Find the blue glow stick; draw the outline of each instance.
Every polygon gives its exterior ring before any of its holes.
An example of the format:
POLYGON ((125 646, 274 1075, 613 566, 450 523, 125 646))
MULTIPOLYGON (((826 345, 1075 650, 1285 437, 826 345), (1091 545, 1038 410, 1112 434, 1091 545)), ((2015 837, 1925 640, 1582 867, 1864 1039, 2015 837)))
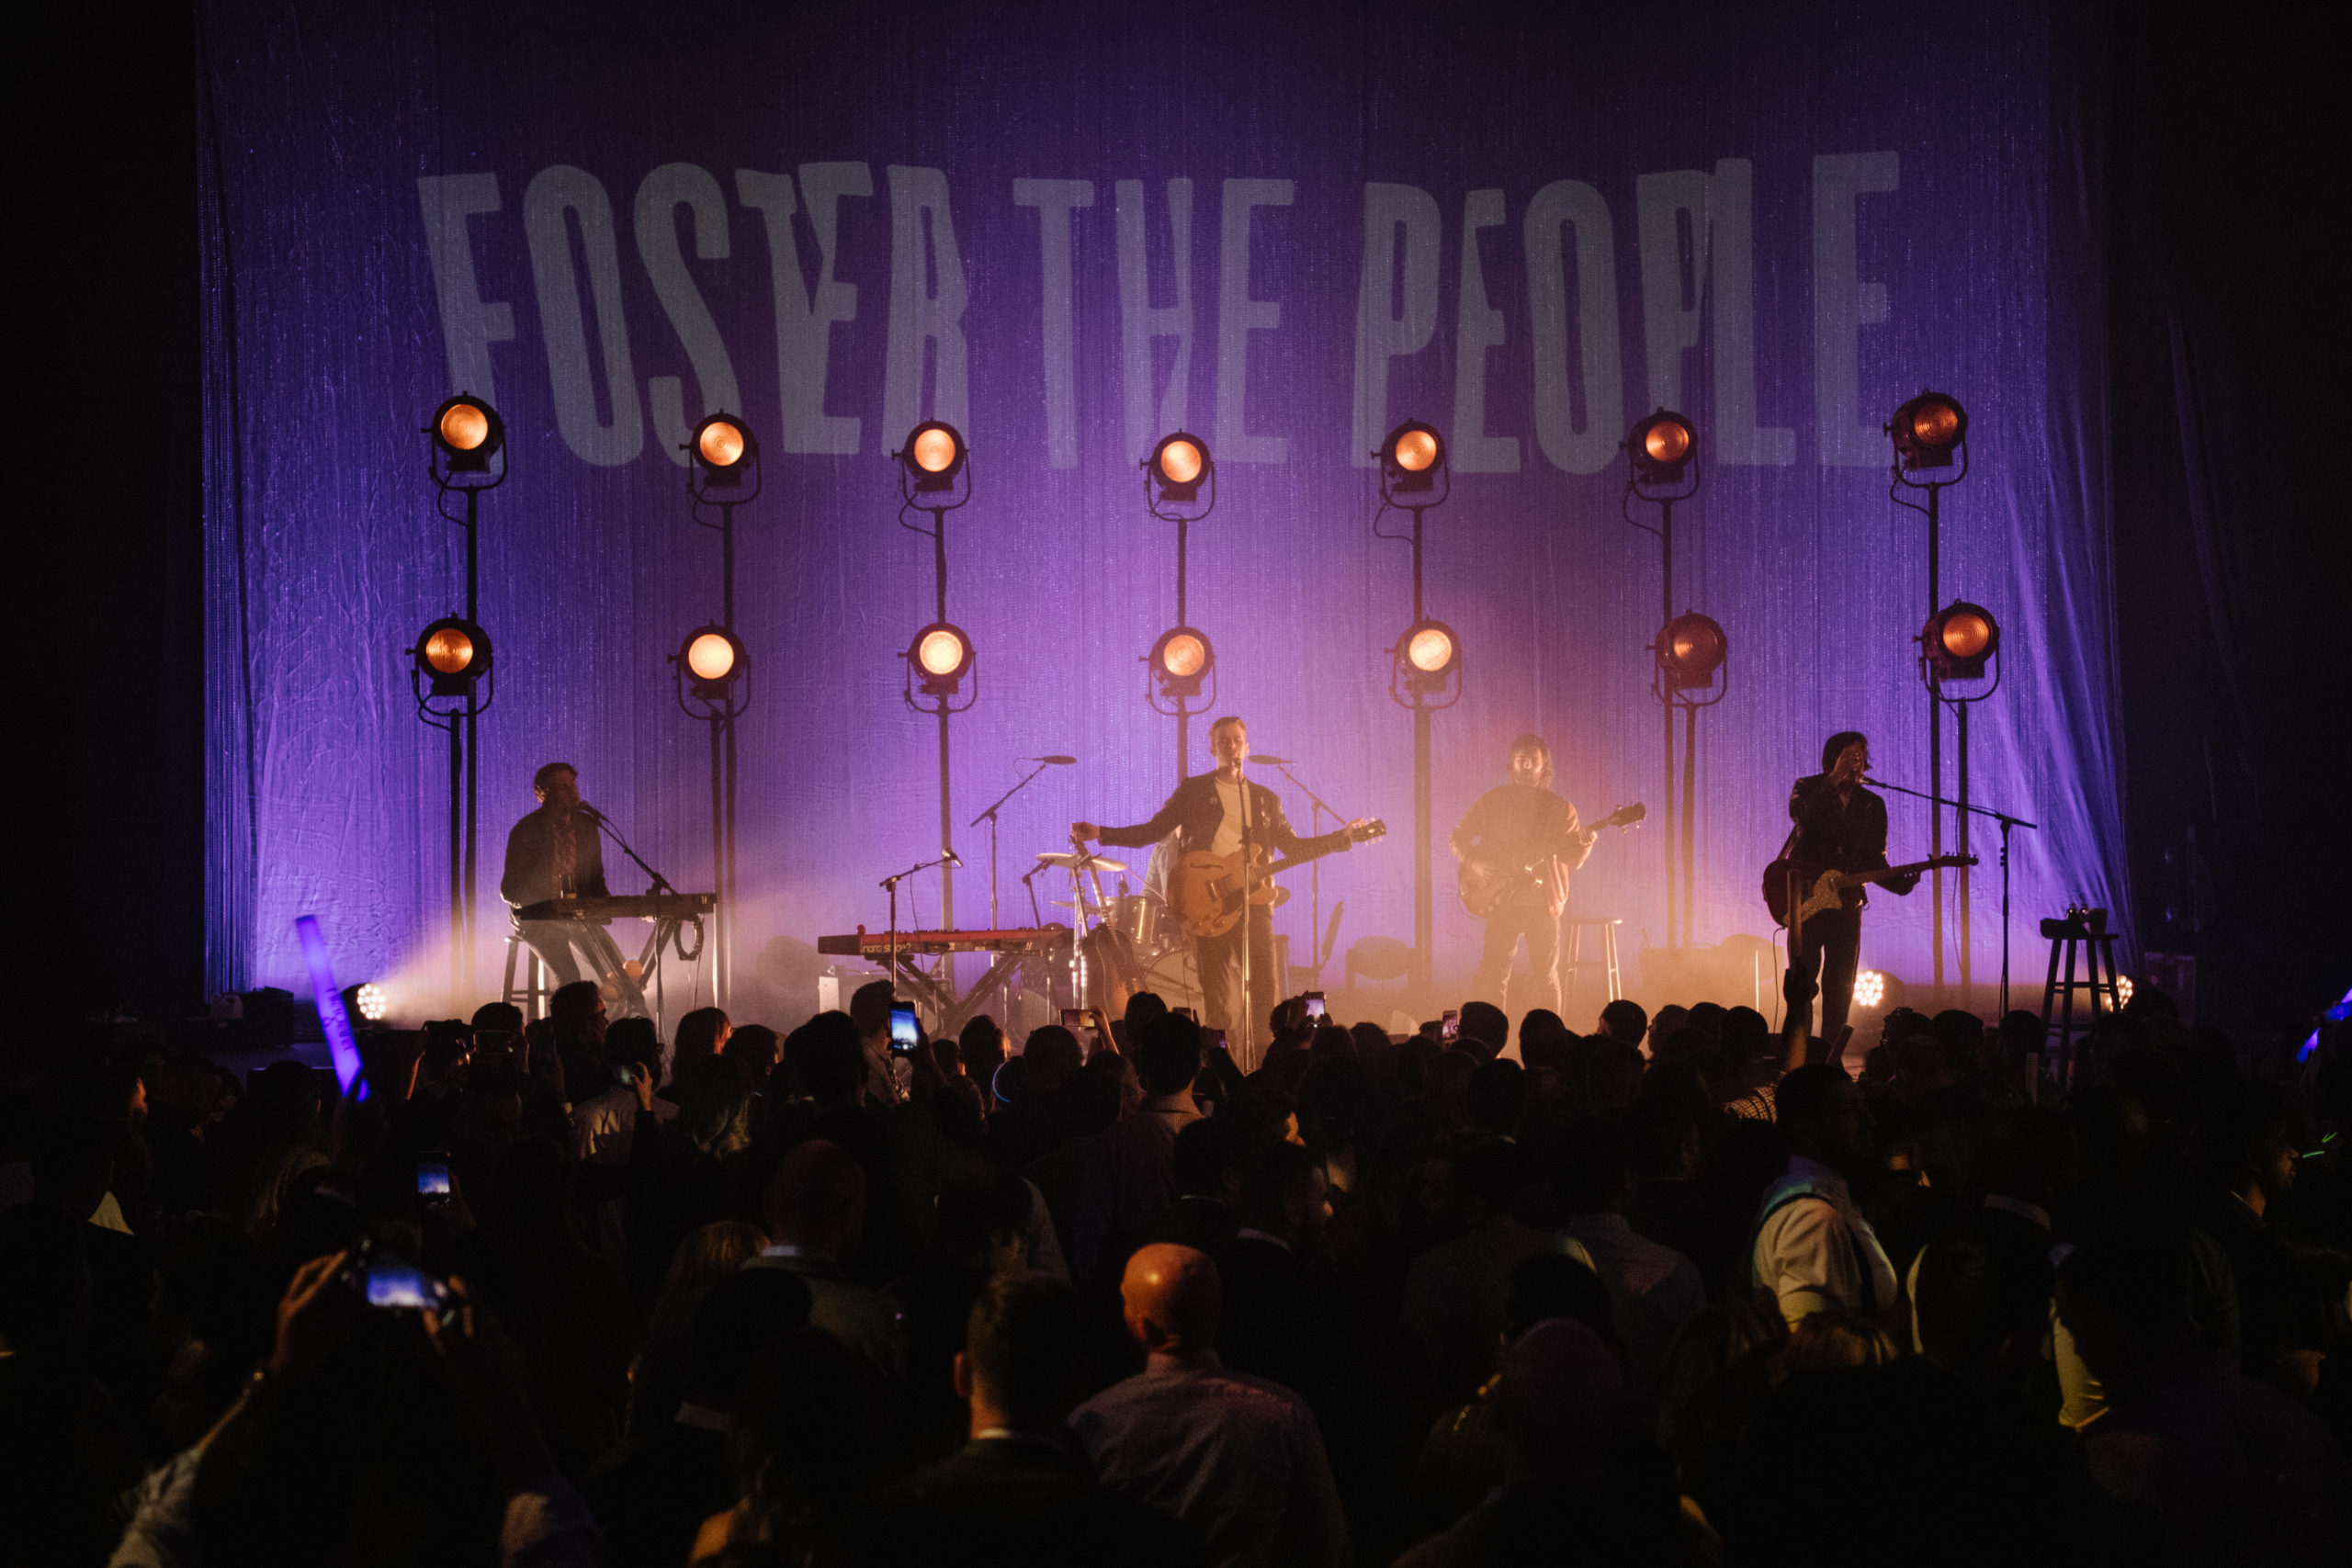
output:
POLYGON ((296 926, 305 962, 312 981, 319 1016, 330 1047, 331 1058, 341 1089, 347 1096, 353 1095, 355 1082, 358 1085, 356 1099, 363 1102, 368 1098, 367 1087, 361 1079, 361 1059, 341 995, 334 977, 326 943, 316 916, 305 915, 297 919, 296 926))

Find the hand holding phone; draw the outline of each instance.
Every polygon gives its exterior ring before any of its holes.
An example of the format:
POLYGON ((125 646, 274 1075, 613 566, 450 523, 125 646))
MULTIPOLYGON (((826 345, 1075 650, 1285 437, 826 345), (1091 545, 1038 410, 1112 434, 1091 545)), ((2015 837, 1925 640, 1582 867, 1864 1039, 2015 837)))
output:
POLYGON ((890 1016, 890 1048, 893 1055, 899 1056, 913 1056, 920 1046, 920 1030, 915 1009, 912 1003, 894 1003, 890 1016))
POLYGON ((1460 1032, 1460 1015, 1458 1010, 1447 1009, 1442 1015, 1440 1032, 1442 1040, 1449 1043, 1458 1041, 1460 1032))
POLYGON ((447 1206, 451 1195, 451 1179, 448 1155, 440 1151, 421 1151, 416 1159, 416 1193, 429 1209, 447 1206))
POLYGON ((416 1311, 437 1310, 446 1304, 450 1295, 446 1284, 424 1269, 393 1254, 365 1245, 342 1274, 345 1283, 356 1292, 368 1305, 390 1311, 416 1311))
POLYGON ((1320 990, 1305 992, 1303 998, 1307 1017, 1319 1022, 1327 1019, 1328 1015, 1325 996, 1320 990))

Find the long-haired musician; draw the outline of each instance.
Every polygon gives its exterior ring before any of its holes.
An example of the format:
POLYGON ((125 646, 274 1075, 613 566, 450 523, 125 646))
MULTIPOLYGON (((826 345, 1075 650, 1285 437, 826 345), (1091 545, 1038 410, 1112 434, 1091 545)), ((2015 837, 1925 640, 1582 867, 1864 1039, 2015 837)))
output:
MULTIPOLYGON (((1886 868, 1887 815, 1884 798, 1862 784, 1869 760, 1867 738, 1859 731, 1835 733, 1824 745, 1821 773, 1796 780, 1788 806, 1794 828, 1784 857, 1813 871, 1863 872, 1886 868)), ((1809 977, 1819 976, 1821 1016, 1816 1036, 1833 1050, 1846 1025, 1858 966, 1862 908, 1868 899, 1865 888, 1849 892, 1845 907, 1818 912, 1790 934, 1791 968, 1809 977)), ((1919 884, 1917 873, 1887 879, 1883 885, 1897 895, 1906 896, 1919 884)), ((1810 1004, 1796 1008, 1800 1021, 1810 1026, 1810 1004)))

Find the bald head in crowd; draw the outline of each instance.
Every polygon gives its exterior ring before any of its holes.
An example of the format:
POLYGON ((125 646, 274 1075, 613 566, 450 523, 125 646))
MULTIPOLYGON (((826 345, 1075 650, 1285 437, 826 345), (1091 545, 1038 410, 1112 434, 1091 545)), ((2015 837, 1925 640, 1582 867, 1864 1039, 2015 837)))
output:
POLYGON ((1130 1334, 1146 1351, 1181 1356, 1214 1348, 1221 1312, 1221 1287, 1216 1265, 1206 1254, 1189 1247, 1165 1243, 1146 1246, 1135 1253, 1126 1266, 1122 1286, 1125 1322, 1130 1334))

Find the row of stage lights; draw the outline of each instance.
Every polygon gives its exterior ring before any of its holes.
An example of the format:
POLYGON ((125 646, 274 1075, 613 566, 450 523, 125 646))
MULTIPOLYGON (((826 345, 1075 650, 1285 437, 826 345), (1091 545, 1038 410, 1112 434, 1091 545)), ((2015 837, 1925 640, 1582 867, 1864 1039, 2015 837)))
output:
MULTIPOLYGON (((1982 678, 1998 647, 1999 625, 1984 607, 1962 600, 1931 616, 1919 637, 1927 663, 1938 680, 1982 678)), ((462 696, 492 670, 492 644, 479 625, 450 615, 428 625, 413 650, 419 671, 435 696, 462 696)), ((1950 467, 1967 429, 1966 412, 1949 396, 1928 392, 1903 405, 1887 426, 1903 472, 1950 467)), ((1657 660, 1667 686, 1677 691, 1708 687, 1728 655, 1728 639, 1718 622, 1689 612, 1668 621, 1657 643, 1657 660)), ((1624 443, 1636 485, 1645 488, 1680 484, 1697 456, 1696 432, 1685 417, 1662 409, 1638 423, 1624 443)), ((432 425, 435 443, 453 472, 483 472, 505 439, 502 419, 481 400, 462 394, 443 403, 432 425)), ((960 627, 943 620, 920 628, 905 654, 925 696, 955 695, 976 662, 975 646, 960 627)), ((1443 437, 1428 424, 1409 420, 1391 433, 1379 454, 1394 494, 1430 495, 1447 468, 1443 437)), ((714 623, 689 632, 675 659, 697 697, 718 700, 745 673, 746 651, 735 633, 714 623)), ((1212 642, 1199 628, 1181 625, 1160 635, 1148 657, 1152 679, 1163 697, 1196 697, 1216 661, 1212 642)), ((1427 617, 1408 628, 1395 649, 1398 669, 1408 690, 1442 690, 1461 662, 1461 642, 1450 625, 1427 617)), ((703 420, 689 446, 707 485, 739 486, 757 456, 757 440, 740 420, 721 412, 703 420)), ((967 464, 967 449, 960 433, 944 422, 928 422, 913 430, 899 455, 919 495, 948 491, 967 464)), ((1164 503, 1193 503, 1214 468, 1204 441, 1181 431, 1159 441, 1147 465, 1156 497, 1164 503)))

